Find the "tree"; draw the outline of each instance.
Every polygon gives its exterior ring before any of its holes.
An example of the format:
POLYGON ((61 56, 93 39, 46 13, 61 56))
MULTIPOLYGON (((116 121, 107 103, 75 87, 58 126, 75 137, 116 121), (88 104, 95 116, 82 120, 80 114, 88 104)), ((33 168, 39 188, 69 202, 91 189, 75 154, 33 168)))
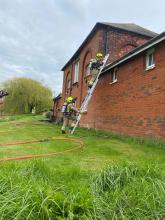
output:
POLYGON ((33 80, 29 78, 14 78, 14 79, 6 81, 4 84, 5 91, 6 90, 9 94, 10 95, 6 97, 5 102, 5 112, 11 114, 17 114, 30 113, 34 107, 36 108, 36 112, 41 112, 46 110, 50 108, 51 104, 52 93, 50 89, 46 87, 39 82, 35 80, 33 80))

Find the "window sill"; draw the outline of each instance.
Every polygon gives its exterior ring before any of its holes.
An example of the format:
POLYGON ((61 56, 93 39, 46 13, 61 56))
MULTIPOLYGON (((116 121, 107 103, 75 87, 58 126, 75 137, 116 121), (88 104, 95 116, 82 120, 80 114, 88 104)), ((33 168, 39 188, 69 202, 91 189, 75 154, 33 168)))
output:
POLYGON ((146 66, 146 71, 150 70, 155 68, 155 64, 147 67, 146 66))
POLYGON ((111 84, 109 85, 117 83, 119 81, 117 80, 114 81, 108 84, 111 84))

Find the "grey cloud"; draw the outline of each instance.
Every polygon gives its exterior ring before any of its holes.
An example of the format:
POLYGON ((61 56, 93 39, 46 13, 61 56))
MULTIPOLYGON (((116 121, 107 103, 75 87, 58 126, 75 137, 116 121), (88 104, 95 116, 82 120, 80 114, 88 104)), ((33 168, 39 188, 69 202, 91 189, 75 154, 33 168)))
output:
POLYGON ((62 72, 60 72, 61 67, 65 64, 79 46, 90 31, 94 24, 98 21, 123 22, 133 22, 149 28, 154 31, 162 32, 164 28, 164 15, 165 1, 157 0, 157 4, 153 4, 153 0, 149 1, 144 1, 140 0, 136 2, 129 0, 122 1, 112 0, 95 1, 85 0, 13 0, 0 0, 0 28, 1 32, 0 37, 0 78, 1 82, 14 77, 25 76, 33 78, 43 82, 47 85, 49 85, 56 94, 61 91, 62 81, 62 72))

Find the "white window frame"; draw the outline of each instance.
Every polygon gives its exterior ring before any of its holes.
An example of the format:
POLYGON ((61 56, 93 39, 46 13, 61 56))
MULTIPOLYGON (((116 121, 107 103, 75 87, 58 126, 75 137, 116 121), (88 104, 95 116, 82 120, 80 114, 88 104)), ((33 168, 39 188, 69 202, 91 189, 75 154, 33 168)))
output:
POLYGON ((152 49, 148 50, 146 54, 146 60, 145 58, 146 66, 146 70, 149 70, 154 68, 155 66, 155 60, 154 56, 155 50, 153 47, 152 49), (152 62, 151 60, 149 59, 152 59, 152 62), (150 62, 150 61, 151 61, 151 65, 150 62))
POLYGON ((112 74, 111 73, 112 77, 112 82, 109 84, 113 84, 117 82, 118 81, 117 78, 117 73, 118 69, 116 68, 114 68, 112 74))
POLYGON ((76 63, 75 61, 74 68, 74 79, 73 83, 74 83, 78 82, 79 74, 79 61, 77 61, 76 63))

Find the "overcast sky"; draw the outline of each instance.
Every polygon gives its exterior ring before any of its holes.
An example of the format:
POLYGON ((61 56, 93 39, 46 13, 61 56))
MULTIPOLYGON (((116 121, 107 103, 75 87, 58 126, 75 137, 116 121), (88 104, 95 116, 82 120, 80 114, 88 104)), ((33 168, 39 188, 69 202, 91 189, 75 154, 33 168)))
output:
POLYGON ((109 0, 23 0, 0 0, 0 82, 1 82, 14 77, 29 77, 41 81, 46 85, 50 87, 56 95, 60 92, 62 83, 62 73, 60 70, 76 50, 93 27, 97 21, 104 22, 135 23, 158 33, 165 31, 165 1, 163 0, 109 0))

